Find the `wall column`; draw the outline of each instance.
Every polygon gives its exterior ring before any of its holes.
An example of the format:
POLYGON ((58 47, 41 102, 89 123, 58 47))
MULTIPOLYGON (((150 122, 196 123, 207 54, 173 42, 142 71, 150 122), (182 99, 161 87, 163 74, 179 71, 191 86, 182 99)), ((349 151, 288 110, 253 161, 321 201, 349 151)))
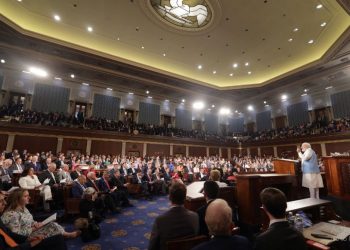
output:
POLYGON ((231 156, 232 158, 231 153, 231 148, 227 148, 227 154, 228 160, 231 160, 231 156))
POLYGON ((91 151, 91 147, 92 141, 91 139, 87 139, 86 154, 89 155, 90 155, 91 151))
POLYGON ((186 145, 186 157, 190 156, 189 155, 189 147, 190 146, 186 145))
POLYGON ((261 157, 261 149, 262 148, 258 147, 258 156, 261 157))
POLYGON ((62 137, 58 137, 57 141, 57 145, 56 150, 57 153, 62 151, 63 139, 62 137))
POLYGON ((122 141, 122 150, 121 155, 122 157, 126 155, 126 142, 124 141, 122 141))
POLYGON ((222 148, 220 146, 219 151, 219 156, 221 159, 222 155, 222 148))
POLYGON ((206 156, 209 157, 209 147, 206 147, 206 156))
POLYGON ((320 146, 321 144, 321 151, 322 157, 328 156, 327 155, 327 153, 325 143, 321 143, 320 146))
POLYGON ((8 137, 6 149, 6 152, 12 152, 15 138, 15 134, 9 134, 8 137))
POLYGON ((277 148, 276 146, 273 147, 274 153, 274 157, 278 157, 277 148))
POLYGON ((143 143, 143 157, 145 157, 147 153, 147 143, 143 143))
POLYGON ((170 156, 173 156, 173 144, 170 144, 170 156))

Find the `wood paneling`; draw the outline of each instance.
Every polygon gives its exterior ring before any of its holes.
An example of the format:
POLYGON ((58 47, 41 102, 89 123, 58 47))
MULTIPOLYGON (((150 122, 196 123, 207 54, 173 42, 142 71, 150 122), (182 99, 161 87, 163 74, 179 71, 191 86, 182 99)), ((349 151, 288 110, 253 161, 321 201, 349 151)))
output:
POLYGON ((110 141, 106 141, 92 140, 91 147, 91 154, 102 154, 117 155, 121 155, 122 151, 122 142, 110 141))
POLYGON ((231 148, 231 157, 238 156, 240 155, 240 150, 237 148, 231 148))
POLYGON ((258 156, 258 148, 250 148, 250 155, 253 157, 258 156))
POLYGON ((273 147, 262 147, 260 148, 261 154, 261 156, 265 156, 263 155, 270 156, 274 156, 274 151, 273 147))
POLYGON ((292 158, 296 159, 298 158, 297 151, 296 153, 297 146, 289 145, 285 146, 277 146, 277 153, 278 157, 282 157, 282 156, 286 158, 292 158))
POLYGON ((327 155, 330 155, 331 153, 338 152, 342 153, 345 152, 349 152, 350 150, 350 142, 338 142, 336 143, 327 143, 325 144, 326 148, 327 155))
POLYGON ((190 146, 189 149, 189 155, 192 156, 206 156, 206 147, 198 147, 190 146))
POLYGON ((34 136, 16 135, 15 137, 13 149, 19 149, 17 150, 22 151, 25 149, 32 153, 52 151, 54 153, 56 153, 57 145, 57 138, 51 137, 34 136))
POLYGON ((253 122, 249 123, 246 124, 248 134, 249 133, 254 133, 255 123, 253 122))
POLYGON ((64 138, 62 145, 62 151, 63 153, 67 153, 68 151, 77 152, 77 151, 83 154, 86 154, 86 150, 87 140, 85 139, 78 139, 68 138, 64 138))
POLYGON ((212 156, 218 156, 219 154, 219 148, 211 148, 210 146, 209 151, 209 155, 212 156))
POLYGON ((8 135, 6 134, 0 134, 0 149, 1 151, 5 151, 7 146, 8 135))
POLYGON ((312 149, 313 149, 320 158, 322 155, 321 145, 317 143, 313 143, 315 144, 311 144, 312 149))
POLYGON ((125 151, 126 155, 130 155, 141 156, 142 158, 143 154, 143 145, 144 144, 140 143, 127 142, 126 145, 126 149, 125 151))
POLYGON ((147 155, 150 156, 169 156, 170 154, 170 145, 156 144, 147 144, 147 155))
POLYGON ((247 154, 247 149, 246 148, 242 148, 241 150, 241 154, 239 155, 243 156, 246 156, 247 154))
POLYGON ((185 156, 186 154, 186 146, 174 145, 173 148, 173 154, 174 156, 179 155, 185 156))
POLYGON ((223 158, 227 159, 228 157, 228 149, 226 148, 221 148, 221 154, 222 158, 223 158))

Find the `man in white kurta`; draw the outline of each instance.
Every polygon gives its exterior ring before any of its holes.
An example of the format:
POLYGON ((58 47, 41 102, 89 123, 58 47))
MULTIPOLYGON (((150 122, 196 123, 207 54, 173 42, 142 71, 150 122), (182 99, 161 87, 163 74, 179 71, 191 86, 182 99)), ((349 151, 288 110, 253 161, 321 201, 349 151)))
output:
POLYGON ((302 164, 302 173, 303 171, 302 186, 308 188, 309 188, 310 194, 310 198, 314 198, 319 199, 319 188, 323 188, 323 183, 318 164, 316 153, 311 149, 311 145, 308 143, 303 143, 301 147, 301 150, 298 146, 297 150, 299 158, 301 158, 302 164))

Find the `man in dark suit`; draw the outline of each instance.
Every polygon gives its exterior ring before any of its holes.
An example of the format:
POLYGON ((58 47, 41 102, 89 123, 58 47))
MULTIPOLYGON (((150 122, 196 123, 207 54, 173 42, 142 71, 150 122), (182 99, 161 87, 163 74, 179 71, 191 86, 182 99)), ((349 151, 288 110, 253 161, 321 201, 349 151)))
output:
POLYGON ((307 248, 306 242, 302 234, 294 228, 290 226, 285 217, 286 213, 287 204, 287 200, 283 192, 278 189, 274 188, 265 188, 260 194, 260 199, 262 203, 263 208, 270 220, 270 224, 269 229, 265 232, 261 234, 256 238, 255 247, 256 250, 296 250, 294 249, 302 250, 306 250, 307 248))
POLYGON ((104 173, 103 178, 102 178, 99 180, 103 179, 105 182, 109 182, 108 183, 109 188, 113 190, 112 193, 114 193, 116 195, 116 199, 119 201, 122 206, 131 206, 131 203, 129 202, 128 195, 127 184, 124 183, 123 179, 121 179, 121 176, 119 171, 116 171, 112 177, 110 178, 108 173, 106 172, 104 173))
POLYGON ((186 186, 182 183, 178 182, 174 182, 170 188, 169 193, 169 198, 173 206, 166 212, 164 214, 157 217, 153 225, 151 236, 148 249, 150 250, 161 249, 161 250, 166 249, 166 242, 173 239, 182 238, 188 236, 194 236, 198 234, 198 215, 195 213, 184 208, 184 203, 186 196, 186 186))
POLYGON ((219 188, 218 184, 214 181, 209 180, 211 181, 205 181, 204 186, 204 196, 206 200, 206 204, 198 209, 197 213, 199 217, 199 234, 201 235, 205 235, 209 236, 209 233, 208 228, 205 222, 205 216, 208 205, 217 198, 219 190, 219 188))
MULTIPOLYGON (((0 219, 0 250, 24 250, 35 249, 37 250, 42 249, 65 250, 67 249, 64 239, 63 235, 58 235, 50 237, 44 239, 44 237, 40 236, 36 238, 29 238, 25 236, 19 235, 12 232, 3 224, 0 219)), ((5 196, 0 193, 0 215, 1 215, 6 205, 5 196)))
POLYGON ((12 176, 14 171, 17 171, 18 173, 22 173, 24 169, 24 165, 22 165, 22 159, 19 157, 18 156, 15 160, 14 164, 12 164, 9 168, 9 173, 12 178, 12 176))
POLYGON ((31 168, 30 167, 34 169, 35 172, 37 172, 41 171, 41 165, 38 161, 38 157, 39 156, 36 155, 32 156, 31 161, 27 163, 25 167, 27 168, 31 168))
POLYGON ((249 241, 244 237, 236 235, 232 236, 232 230, 233 226, 232 219, 232 211, 230 207, 226 201, 222 199, 216 199, 210 203, 207 209, 205 219, 206 224, 208 225, 209 233, 212 237, 209 242, 205 242, 192 249, 195 250, 215 250, 213 249, 228 250, 234 249, 237 250, 251 250, 252 247, 249 241))
POLYGON ((72 174, 70 174, 72 179, 73 180, 77 179, 81 174, 81 169, 80 165, 78 165, 74 168, 76 169, 70 173, 72 174))
POLYGON ((82 198, 85 190, 87 188, 85 184, 86 182, 86 177, 84 175, 80 175, 75 181, 73 181, 71 193, 73 198, 82 198))

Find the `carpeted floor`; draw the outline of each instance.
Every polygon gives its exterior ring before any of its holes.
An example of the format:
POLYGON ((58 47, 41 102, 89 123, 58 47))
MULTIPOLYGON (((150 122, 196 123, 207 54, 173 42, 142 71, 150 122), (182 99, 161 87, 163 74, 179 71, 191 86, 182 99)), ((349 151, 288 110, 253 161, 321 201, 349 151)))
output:
MULTIPOLYGON (((101 229, 101 236, 98 240, 87 243, 83 243, 80 238, 67 241, 68 249, 73 250, 122 250, 126 249, 135 250, 141 249, 139 250, 147 249, 152 226, 155 218, 160 214, 169 209, 170 205, 170 204, 167 196, 156 197, 151 202, 143 199, 131 200, 131 202, 135 207, 124 208, 121 214, 117 214, 112 216, 108 216, 100 225, 101 229)), ((73 229, 72 224, 65 227, 68 231, 73 229)))

